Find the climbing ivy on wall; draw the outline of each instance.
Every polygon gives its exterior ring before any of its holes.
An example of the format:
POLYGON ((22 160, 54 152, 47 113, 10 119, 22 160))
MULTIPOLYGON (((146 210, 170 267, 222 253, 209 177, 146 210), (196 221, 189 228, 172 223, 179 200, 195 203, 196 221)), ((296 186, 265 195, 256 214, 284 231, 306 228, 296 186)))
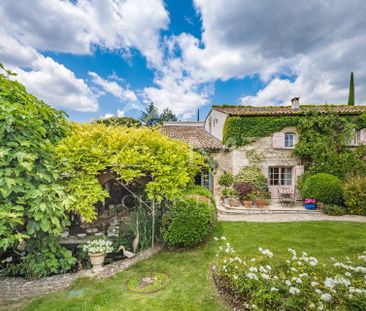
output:
MULTIPOLYGON (((273 133, 281 131, 284 127, 297 127, 300 121, 304 118, 308 118, 308 115, 302 115, 300 116, 247 116, 243 117, 237 116, 231 116, 227 118, 224 126, 223 139, 223 143, 228 146, 243 146, 261 138, 272 135, 273 133)), ((339 117, 352 123, 356 129, 366 128, 366 113, 359 116, 355 116, 339 117)))
POLYGON ((224 127, 223 139, 223 143, 229 146, 242 146, 250 143, 260 138, 272 135, 273 133, 281 131, 284 127, 295 127, 298 123, 298 116, 249 116, 247 117, 231 116, 226 119, 224 127))

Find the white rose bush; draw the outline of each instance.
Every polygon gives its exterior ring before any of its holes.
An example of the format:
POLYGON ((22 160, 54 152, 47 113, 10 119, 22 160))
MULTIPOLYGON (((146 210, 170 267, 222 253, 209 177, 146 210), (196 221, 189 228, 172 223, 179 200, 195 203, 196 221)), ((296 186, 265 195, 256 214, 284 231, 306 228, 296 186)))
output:
POLYGON ((366 310, 366 252, 352 259, 348 257, 344 260, 340 261, 332 257, 325 263, 319 263, 318 259, 304 252, 300 253, 292 249, 288 249, 288 258, 283 260, 278 258, 268 249, 258 248, 258 255, 253 257, 240 256, 227 241, 225 237, 215 238, 219 244, 216 259, 212 266, 213 277, 220 293, 224 294, 234 310, 340 310, 366 310))

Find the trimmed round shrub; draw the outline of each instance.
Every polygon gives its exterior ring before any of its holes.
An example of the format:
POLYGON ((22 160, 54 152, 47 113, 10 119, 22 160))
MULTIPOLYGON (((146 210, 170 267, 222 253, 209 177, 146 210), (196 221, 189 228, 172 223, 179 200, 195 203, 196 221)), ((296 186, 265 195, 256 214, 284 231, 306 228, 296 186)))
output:
POLYGON ((341 216, 346 214, 346 212, 345 208, 335 205, 325 205, 322 210, 324 214, 332 216, 341 216))
POLYGON ((337 177, 333 175, 325 173, 320 173, 311 176, 305 180, 301 192, 303 199, 308 199, 312 198, 317 200, 326 204, 331 204, 340 205, 342 201, 342 181, 337 177))
POLYGON ((167 246, 176 248, 189 247, 194 247, 204 241, 211 232, 215 226, 217 221, 217 214, 215 206, 211 203, 193 200, 194 199, 186 199, 177 201, 174 207, 173 207, 163 216, 161 228, 161 233, 164 241, 167 246))
POLYGON ((346 207, 349 214, 361 215, 366 216, 366 176, 358 176, 356 177, 352 177, 347 180, 343 188, 344 196, 344 202, 346 207))

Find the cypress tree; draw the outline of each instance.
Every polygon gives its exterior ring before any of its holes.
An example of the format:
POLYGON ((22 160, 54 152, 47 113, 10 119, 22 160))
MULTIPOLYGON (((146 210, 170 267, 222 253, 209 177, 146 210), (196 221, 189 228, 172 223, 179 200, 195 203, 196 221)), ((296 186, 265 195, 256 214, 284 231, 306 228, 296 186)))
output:
POLYGON ((348 105, 353 106, 355 105, 355 101, 354 84, 354 75, 352 71, 351 73, 350 81, 349 92, 348 105))

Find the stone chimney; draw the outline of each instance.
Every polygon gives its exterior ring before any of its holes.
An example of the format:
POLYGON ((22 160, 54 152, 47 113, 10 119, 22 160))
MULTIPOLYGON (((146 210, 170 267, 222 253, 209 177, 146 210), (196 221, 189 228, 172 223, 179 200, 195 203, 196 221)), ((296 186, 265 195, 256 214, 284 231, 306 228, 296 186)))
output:
POLYGON ((295 97, 291 99, 291 103, 292 109, 299 109, 300 107, 300 97, 295 97))

